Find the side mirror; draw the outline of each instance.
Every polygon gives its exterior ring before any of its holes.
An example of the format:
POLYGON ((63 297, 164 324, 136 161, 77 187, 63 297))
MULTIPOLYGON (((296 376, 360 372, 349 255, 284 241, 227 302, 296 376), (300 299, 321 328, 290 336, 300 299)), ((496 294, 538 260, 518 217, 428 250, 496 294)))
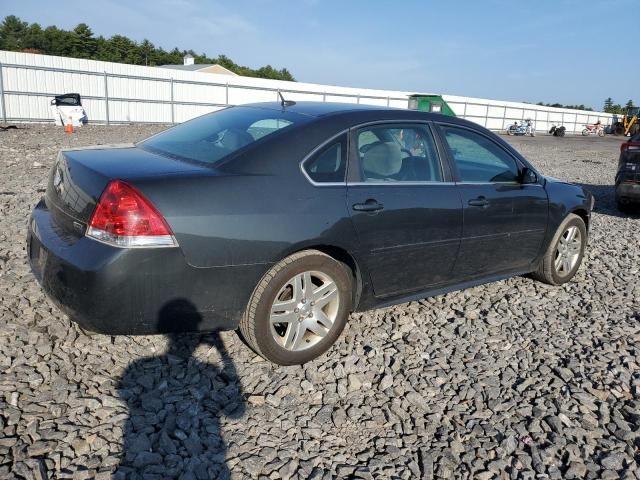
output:
POLYGON ((524 167, 521 172, 520 179, 520 183, 525 184, 534 184, 538 182, 538 178, 536 173, 531 169, 527 167, 524 167))

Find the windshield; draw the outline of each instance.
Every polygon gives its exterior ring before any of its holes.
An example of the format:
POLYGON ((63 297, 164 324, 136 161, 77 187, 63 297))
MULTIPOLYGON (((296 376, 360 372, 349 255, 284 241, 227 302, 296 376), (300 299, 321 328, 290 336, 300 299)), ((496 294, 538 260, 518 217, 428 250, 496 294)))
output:
POLYGON ((307 118, 303 115, 290 112, 271 109, 251 107, 231 107, 202 116, 181 124, 154 136, 141 143, 141 147, 180 158, 214 165, 227 156, 256 141, 295 124, 304 122, 307 118))

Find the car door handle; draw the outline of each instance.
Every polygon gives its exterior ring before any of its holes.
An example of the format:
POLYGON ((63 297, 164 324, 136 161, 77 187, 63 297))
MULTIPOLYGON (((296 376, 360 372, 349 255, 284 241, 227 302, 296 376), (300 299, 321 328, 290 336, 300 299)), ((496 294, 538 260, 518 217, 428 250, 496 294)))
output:
POLYGON ((489 201, 483 196, 468 201, 468 205, 471 206, 482 207, 486 207, 489 205, 489 201))
POLYGON ((369 199, 362 203, 355 203, 352 207, 354 211, 371 212, 381 211, 384 207, 382 203, 380 203, 374 199, 369 199))

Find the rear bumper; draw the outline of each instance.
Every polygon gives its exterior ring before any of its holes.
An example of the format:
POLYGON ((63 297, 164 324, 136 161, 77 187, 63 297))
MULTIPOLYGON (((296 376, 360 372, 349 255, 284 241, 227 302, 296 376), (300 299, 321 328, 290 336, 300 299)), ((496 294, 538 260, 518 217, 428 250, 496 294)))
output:
POLYGON ((64 232, 52 222, 51 215, 44 202, 40 202, 33 211, 28 228, 27 251, 32 271, 49 297, 67 314, 82 327, 95 332, 110 334, 146 334, 227 329, 235 329, 253 290, 270 265, 260 265, 196 268, 188 264, 179 248, 124 249, 112 247, 75 233, 64 232))
POLYGON ((616 187, 616 196, 618 199, 622 199, 630 201, 636 201, 640 202, 640 183, 628 183, 620 182, 616 187))

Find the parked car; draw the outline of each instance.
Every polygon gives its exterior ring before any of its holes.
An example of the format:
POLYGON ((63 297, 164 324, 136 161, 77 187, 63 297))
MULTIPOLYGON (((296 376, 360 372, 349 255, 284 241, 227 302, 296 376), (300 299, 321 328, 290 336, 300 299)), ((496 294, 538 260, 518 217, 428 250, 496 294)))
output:
POLYGON ((424 112, 357 105, 283 102, 231 107, 173 127, 135 145, 61 151, 51 171, 46 194, 33 210, 28 229, 28 254, 32 270, 49 296, 73 319, 88 330, 110 334, 149 334, 190 329, 194 322, 185 318, 189 311, 198 312, 197 330, 239 329, 246 342, 262 356, 278 364, 301 364, 321 355, 337 340, 351 313, 423 298, 527 273, 549 284, 564 284, 575 275, 584 253, 594 198, 580 186, 543 176, 507 142, 476 124, 461 119, 424 112))
POLYGON ((619 161, 615 181, 616 201, 619 209, 625 211, 634 204, 640 205, 640 133, 628 139, 630 140, 621 144, 619 161))

